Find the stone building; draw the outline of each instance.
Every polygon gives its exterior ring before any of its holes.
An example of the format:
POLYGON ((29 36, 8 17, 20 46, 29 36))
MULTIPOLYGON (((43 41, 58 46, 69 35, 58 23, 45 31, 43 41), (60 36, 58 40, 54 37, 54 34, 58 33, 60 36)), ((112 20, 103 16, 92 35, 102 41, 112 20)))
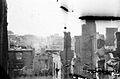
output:
POLYGON ((73 72, 74 74, 78 74, 81 75, 82 73, 82 65, 84 64, 81 63, 82 53, 82 36, 74 36, 75 42, 74 40, 75 46, 75 51, 76 57, 72 59, 74 60, 72 61, 74 64, 75 65, 71 67, 73 67, 73 72))
POLYGON ((85 64, 89 64, 92 69, 93 65, 94 53, 96 48, 95 47, 96 33, 96 25, 94 20, 88 20, 87 22, 86 20, 86 24, 83 24, 82 27, 82 57, 81 61, 85 64))
POLYGON ((65 70, 64 68, 64 75, 65 79, 68 79, 69 77, 70 70, 70 66, 72 59, 74 55, 73 56, 73 51, 71 49, 71 37, 70 32, 64 32, 64 49, 63 53, 61 57, 63 56, 62 60, 63 58, 63 62, 62 62, 64 66, 65 70))
MULTIPOLYGON (((80 58, 78 57, 76 62, 79 62, 79 64, 76 63, 76 67, 77 67, 81 70, 76 72, 78 72, 78 74, 88 77, 89 75, 89 78, 93 78, 93 75, 90 74, 83 70, 84 66, 87 64, 91 69, 94 68, 96 63, 94 62, 95 60, 96 44, 96 25, 94 20, 87 20, 85 25, 84 23, 82 26, 82 35, 80 41, 82 41, 82 42, 81 44, 78 40, 80 47, 79 45, 78 48, 76 46, 76 49, 81 49, 80 51, 82 51, 79 56, 80 56, 80 58)), ((76 53, 78 53, 78 50, 77 51, 76 53)))
POLYGON ((18 70, 21 69, 26 66, 27 69, 31 69, 33 64, 34 53, 35 53, 33 49, 28 49, 14 50, 10 49, 8 52, 9 59, 8 62, 8 71, 10 76, 13 77, 13 75, 17 74, 13 72, 16 70, 19 72, 18 70))
POLYGON ((53 61, 52 54, 49 54, 45 52, 44 53, 36 55, 34 58, 33 62, 33 66, 34 74, 39 75, 52 75, 52 71, 53 67, 52 69, 53 65, 52 66, 53 61))

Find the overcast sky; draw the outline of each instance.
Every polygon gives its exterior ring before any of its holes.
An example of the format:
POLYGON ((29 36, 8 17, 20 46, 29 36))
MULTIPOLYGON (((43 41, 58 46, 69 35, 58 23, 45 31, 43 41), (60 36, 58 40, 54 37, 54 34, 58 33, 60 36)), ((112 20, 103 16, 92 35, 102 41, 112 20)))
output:
MULTIPOLYGON (((81 27, 82 21, 77 18, 81 16, 82 15, 90 14, 95 15, 102 15, 111 16, 109 15, 115 16, 119 16, 120 14, 120 1, 118 0, 58 0, 60 2, 56 2, 57 0, 7 0, 8 6, 8 29, 11 30, 17 34, 34 34, 38 36, 47 36, 51 34, 58 33, 61 35, 63 35, 63 34, 65 23, 68 28, 69 31, 71 32, 72 36, 75 35, 81 35, 81 27), (70 12, 67 14, 59 8, 59 6, 64 4, 67 5, 70 11, 73 10, 74 10, 74 12, 70 12)), ((108 27, 116 27, 119 25, 118 22, 113 22, 103 23, 97 22, 97 31, 99 31, 101 33, 105 33, 105 28, 108 27), (101 26, 103 27, 100 27, 101 26)))

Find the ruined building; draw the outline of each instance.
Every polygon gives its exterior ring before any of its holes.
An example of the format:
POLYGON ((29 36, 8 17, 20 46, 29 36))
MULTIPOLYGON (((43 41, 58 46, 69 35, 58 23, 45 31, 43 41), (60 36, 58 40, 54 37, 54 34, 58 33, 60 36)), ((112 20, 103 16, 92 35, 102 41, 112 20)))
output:
POLYGON ((82 48, 82 36, 76 36, 74 37, 75 41, 75 52, 77 56, 81 58, 82 48))
POLYGON ((64 78, 67 79, 69 78, 70 68, 71 61, 73 57, 73 51, 71 49, 71 39, 70 32, 64 32, 64 50, 61 57, 62 57, 62 62, 64 70, 63 74, 64 72, 64 78))
POLYGON ((115 43, 115 32, 119 31, 118 30, 118 28, 106 28, 106 46, 115 46, 114 41, 115 43))

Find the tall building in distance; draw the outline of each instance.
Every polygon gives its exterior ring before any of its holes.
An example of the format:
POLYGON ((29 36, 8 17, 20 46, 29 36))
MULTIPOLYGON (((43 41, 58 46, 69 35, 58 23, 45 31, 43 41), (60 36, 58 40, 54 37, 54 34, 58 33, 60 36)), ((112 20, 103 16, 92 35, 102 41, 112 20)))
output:
POLYGON ((115 46, 114 42, 115 40, 115 32, 119 31, 118 30, 118 28, 106 28, 106 46, 115 46))

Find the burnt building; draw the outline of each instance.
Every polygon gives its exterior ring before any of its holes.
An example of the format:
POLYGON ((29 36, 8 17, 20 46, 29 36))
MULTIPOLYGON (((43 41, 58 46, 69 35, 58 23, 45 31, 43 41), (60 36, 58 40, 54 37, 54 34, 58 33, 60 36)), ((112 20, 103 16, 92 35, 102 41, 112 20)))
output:
POLYGON ((61 57, 62 57, 61 60, 62 58, 62 63, 64 66, 64 75, 65 73, 64 78, 67 79, 69 78, 70 68, 70 64, 72 59, 74 55, 73 56, 73 51, 71 49, 71 37, 70 32, 64 32, 64 50, 61 57))
MULTIPOLYGON (((82 27, 82 51, 81 56, 82 54, 81 58, 81 62, 83 65, 83 69, 84 67, 84 65, 87 64, 89 65, 89 69, 90 67, 91 69, 95 67, 94 62, 94 56, 95 50, 96 36, 96 25, 94 20, 86 20, 86 24, 83 24, 82 27)), ((91 77, 92 79, 93 75, 91 75, 85 72, 84 71, 82 75, 87 76, 88 77, 89 75, 89 79, 91 77)))
POLYGON ((90 65, 91 69, 93 66, 93 58, 94 54, 93 56, 94 52, 95 49, 94 48, 95 43, 94 45, 95 41, 96 31, 96 25, 94 20, 92 20, 88 21, 90 20, 86 21, 86 24, 83 24, 82 27, 82 58, 81 62, 82 60, 85 65, 86 63, 90 65))
MULTIPOLYGON (((82 27, 83 43, 82 46, 83 44, 82 48, 83 46, 82 50, 83 54, 82 56, 83 56, 82 60, 83 58, 83 62, 89 64, 89 67, 93 68, 92 67, 93 63, 94 64, 92 60, 94 60, 94 54, 90 52, 93 52, 95 48, 96 51, 97 48, 95 47, 97 47, 94 42, 96 40, 92 40, 95 38, 97 38, 95 37, 97 36, 93 37, 96 30, 96 26, 95 28, 96 24, 95 21, 113 21, 120 20, 120 17, 110 16, 98 16, 100 15, 96 16, 92 15, 87 14, 89 15, 79 17, 79 19, 87 21, 86 22, 86 24, 83 24, 82 27), (90 38, 94 38, 93 39, 90 40, 90 38), (90 64, 91 62, 91 66, 90 64)), ((99 65, 99 67, 101 66, 103 65, 99 65)), ((86 75, 90 77, 89 78, 91 77, 88 75, 86 75)), ((101 76, 102 78, 103 79, 103 76, 101 76)), ((98 42, 97 40, 96 43, 98 42)))
POLYGON ((9 60, 8 61, 8 72, 11 77, 13 77, 17 74, 15 73, 18 73, 17 76, 18 74, 19 76, 19 70, 26 66, 28 69, 32 67, 33 63, 34 53, 35 53, 33 49, 28 49, 14 50, 13 51, 12 49, 8 51, 9 60))
POLYGON ((77 56, 81 58, 82 54, 81 56, 82 50, 82 36, 76 36, 74 37, 75 41, 75 52, 77 56))
POLYGON ((52 68, 53 64, 52 65, 53 61, 52 54, 46 51, 47 52, 45 52, 41 54, 39 54, 35 56, 33 62, 33 66, 34 74, 37 75, 52 75, 52 71, 53 67, 52 68))

